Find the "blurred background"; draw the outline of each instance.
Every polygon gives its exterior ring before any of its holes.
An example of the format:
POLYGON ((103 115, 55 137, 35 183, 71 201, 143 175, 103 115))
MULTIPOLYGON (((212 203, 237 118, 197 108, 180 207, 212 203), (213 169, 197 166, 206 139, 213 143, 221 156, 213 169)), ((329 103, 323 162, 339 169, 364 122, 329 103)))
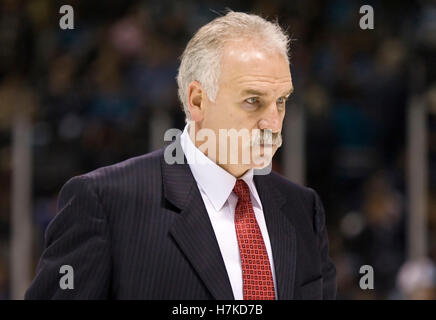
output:
POLYGON ((58 192, 64 183, 71 177, 151 151, 164 145, 163 134, 167 128, 184 128, 184 115, 177 97, 176 77, 180 56, 188 41, 199 27, 213 19, 227 7, 235 11, 253 12, 268 18, 278 18, 279 22, 291 34, 291 69, 295 91, 289 102, 283 131, 284 143, 274 159, 274 169, 294 181, 315 189, 320 195, 326 211, 331 254, 338 271, 338 299, 436 299, 436 1, 317 1, 313 0, 253 1, 158 1, 108 0, 102 1, 0 0, 0 299, 21 299, 33 276, 43 245, 44 230, 55 215, 58 192), (360 30, 359 7, 370 4, 374 10, 374 30, 360 30), (74 8, 74 30, 61 30, 59 8, 67 3, 74 8), (374 290, 362 290, 359 285, 361 265, 371 265, 374 270, 374 290))

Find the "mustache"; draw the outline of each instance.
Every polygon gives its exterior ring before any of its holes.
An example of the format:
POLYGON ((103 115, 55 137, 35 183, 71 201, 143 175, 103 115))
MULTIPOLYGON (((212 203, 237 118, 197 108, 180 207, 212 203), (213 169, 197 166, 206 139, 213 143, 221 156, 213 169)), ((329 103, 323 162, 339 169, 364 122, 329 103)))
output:
POLYGON ((251 146, 266 144, 278 145, 276 146, 279 147, 282 145, 282 136, 280 132, 276 132, 274 133, 270 130, 263 130, 262 132, 259 130, 254 132, 251 142, 251 146))

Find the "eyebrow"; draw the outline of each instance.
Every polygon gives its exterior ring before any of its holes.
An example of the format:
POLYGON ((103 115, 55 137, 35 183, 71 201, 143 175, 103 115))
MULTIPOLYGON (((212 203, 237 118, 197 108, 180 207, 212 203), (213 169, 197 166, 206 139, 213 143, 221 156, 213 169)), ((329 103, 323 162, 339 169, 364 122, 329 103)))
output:
MULTIPOLYGON (((260 90, 254 89, 246 89, 241 92, 241 96, 250 95, 265 96, 268 94, 265 92, 260 90)), ((291 89, 286 92, 283 96, 286 97, 290 95, 294 90, 294 89, 292 86, 291 89)))

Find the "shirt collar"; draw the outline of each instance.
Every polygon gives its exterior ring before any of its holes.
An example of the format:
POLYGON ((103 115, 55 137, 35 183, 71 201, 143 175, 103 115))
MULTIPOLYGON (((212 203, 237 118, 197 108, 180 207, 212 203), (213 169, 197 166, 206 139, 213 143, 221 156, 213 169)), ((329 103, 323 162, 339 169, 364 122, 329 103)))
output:
MULTIPOLYGON (((223 206, 229 197, 233 189, 236 182, 236 178, 228 172, 219 166, 196 147, 190 137, 188 129, 189 124, 187 124, 180 138, 182 148, 195 180, 211 202, 216 211, 220 211, 223 206)), ((261 207, 261 203, 254 184, 253 177, 253 169, 249 169, 241 178, 248 184, 250 192, 255 201, 254 205, 261 207)))

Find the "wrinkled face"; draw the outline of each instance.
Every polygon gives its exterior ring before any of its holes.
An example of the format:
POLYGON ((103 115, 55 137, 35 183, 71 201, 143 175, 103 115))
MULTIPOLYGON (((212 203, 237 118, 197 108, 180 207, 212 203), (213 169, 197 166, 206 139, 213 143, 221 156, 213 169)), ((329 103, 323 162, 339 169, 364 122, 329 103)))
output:
MULTIPOLYGON (((210 101, 203 91, 202 96, 202 113, 191 114, 197 128, 208 128, 214 131, 217 137, 217 155, 215 160, 218 164, 220 147, 226 146, 231 153, 238 152, 239 158, 237 171, 243 172, 250 168, 267 166, 271 159, 266 163, 260 164, 251 159, 250 163, 243 162, 242 154, 246 152, 263 155, 273 155, 280 145, 280 135, 285 114, 285 106, 287 98, 293 90, 292 81, 289 66, 284 56, 277 52, 263 50, 261 43, 243 40, 230 42, 224 47, 218 93, 214 102, 210 101), (231 138, 218 135, 221 129, 234 129, 238 132, 245 128, 250 134, 248 141, 243 134, 237 138, 239 142, 236 149, 231 146, 231 138), (272 131, 272 143, 262 142, 253 145, 253 129, 263 135, 264 131, 268 129, 272 131)), ((231 162, 229 158, 227 163, 231 162)))

